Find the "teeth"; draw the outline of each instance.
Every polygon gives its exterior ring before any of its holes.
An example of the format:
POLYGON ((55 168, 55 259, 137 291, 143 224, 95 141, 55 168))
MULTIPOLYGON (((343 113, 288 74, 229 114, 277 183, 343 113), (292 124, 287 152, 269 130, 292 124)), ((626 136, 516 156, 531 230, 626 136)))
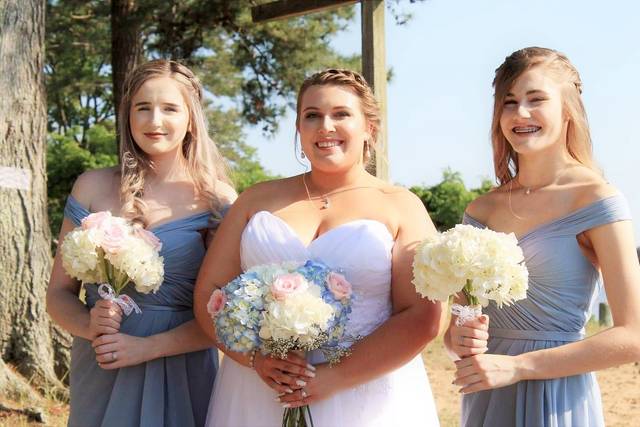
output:
POLYGON ((516 133, 531 133, 536 132, 542 128, 538 127, 534 127, 517 127, 512 130, 516 133))
POLYGON ((318 147, 323 148, 327 148, 334 147, 340 144, 340 142, 338 141, 322 141, 324 142, 319 142, 317 143, 318 147))

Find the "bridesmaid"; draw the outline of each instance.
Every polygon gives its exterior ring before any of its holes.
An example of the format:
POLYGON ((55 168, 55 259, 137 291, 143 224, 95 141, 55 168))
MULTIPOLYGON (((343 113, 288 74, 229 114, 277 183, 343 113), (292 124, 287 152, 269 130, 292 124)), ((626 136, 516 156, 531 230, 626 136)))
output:
POLYGON ((123 316, 118 306, 99 298, 96 285, 86 285, 86 305, 78 297, 82 285, 66 275, 61 263, 60 252, 56 256, 47 294, 47 309, 52 318, 74 336, 70 371, 71 403, 69 426, 200 426, 204 424, 218 359, 213 343, 196 324, 192 310, 194 281, 205 253, 205 242, 215 228, 225 206, 237 197, 226 176, 224 162, 208 133, 202 105, 202 85, 190 70, 174 61, 156 60, 136 68, 127 80, 119 114, 122 131, 120 139, 120 167, 89 171, 78 178, 68 199, 59 241, 91 212, 106 211, 126 217, 155 234, 162 242, 161 254, 164 258, 165 280, 156 294, 139 294, 130 286, 124 291, 140 305, 142 313, 123 316))
POLYGON ((594 164, 587 120, 581 97, 582 86, 578 73, 566 56, 553 50, 533 47, 516 51, 496 70, 492 136, 495 172, 500 187, 470 203, 463 220, 474 226, 515 233, 523 250, 530 275, 528 298, 501 310, 491 304, 480 319, 458 328, 452 320, 445 337, 446 347, 457 357, 454 382, 463 394, 462 426, 549 426, 598 427, 604 424, 599 388, 593 371, 640 360, 640 268, 636 258, 630 212, 625 198, 605 180, 594 164), (583 340, 590 304, 601 272, 614 320, 614 327, 583 340))

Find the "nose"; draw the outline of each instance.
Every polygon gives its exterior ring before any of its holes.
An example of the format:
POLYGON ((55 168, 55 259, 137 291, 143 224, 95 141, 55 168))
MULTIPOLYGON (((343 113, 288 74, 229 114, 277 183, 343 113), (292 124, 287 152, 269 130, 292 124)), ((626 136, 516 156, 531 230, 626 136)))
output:
POLYGON ((153 110, 152 108, 151 120, 151 124, 154 125, 158 126, 162 124, 161 116, 162 116, 161 112, 158 108, 154 108, 153 110))
POLYGON ((530 118, 531 116, 528 109, 523 105, 519 105, 517 111, 517 112, 520 117, 526 118, 530 118))
POLYGON ((318 130, 322 133, 326 133, 333 132, 335 129, 334 123, 332 119, 329 115, 325 115, 322 120, 320 129, 318 130))

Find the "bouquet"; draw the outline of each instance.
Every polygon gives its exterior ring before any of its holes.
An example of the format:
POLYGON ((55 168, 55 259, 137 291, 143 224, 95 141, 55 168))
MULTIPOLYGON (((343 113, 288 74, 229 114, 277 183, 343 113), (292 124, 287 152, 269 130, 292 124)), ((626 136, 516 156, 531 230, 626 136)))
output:
MULTIPOLYGON (((351 308, 351 285, 343 275, 318 262, 308 261, 304 264, 287 263, 256 266, 243 273, 224 287, 213 292, 207 307, 214 321, 219 340, 232 351, 246 353, 258 350, 274 357, 285 358, 290 351, 308 352, 319 349, 332 366, 349 353, 348 347, 343 344, 349 340, 345 333, 345 327, 351 308)), ((283 426, 307 426, 306 413, 313 424, 308 406, 298 408, 286 408, 283 417, 283 426)))
POLYGON ((140 313, 140 309, 130 296, 119 294, 129 282, 133 282, 137 291, 143 293, 156 292, 163 281, 164 274, 163 259, 159 254, 161 242, 154 234, 142 228, 129 223, 124 218, 112 216, 108 210, 90 214, 82 220, 81 226, 74 229, 66 235, 61 247, 63 267, 69 275, 84 283, 100 283, 98 290, 101 297, 116 302, 127 316, 133 311, 140 313))
POLYGON ((420 294, 430 300, 447 301, 449 297, 462 291, 471 306, 452 305, 452 313, 458 316, 456 322, 458 326, 481 315, 481 306, 486 306, 489 300, 493 300, 500 307, 525 298, 528 285, 528 272, 524 262, 524 256, 513 233, 507 234, 486 229, 477 228, 470 225, 456 225, 454 228, 426 239, 417 248, 413 263, 413 283, 420 294))

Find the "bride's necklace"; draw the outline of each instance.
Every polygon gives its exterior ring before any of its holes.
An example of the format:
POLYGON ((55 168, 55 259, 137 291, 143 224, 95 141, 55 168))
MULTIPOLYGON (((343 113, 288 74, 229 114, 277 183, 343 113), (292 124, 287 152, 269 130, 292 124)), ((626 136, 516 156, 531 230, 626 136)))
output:
POLYGON ((307 195, 308 201, 312 202, 315 200, 321 200, 320 210, 330 209, 331 203, 329 197, 336 194, 348 191, 359 189, 370 188, 374 188, 371 186, 356 186, 343 188, 334 190, 327 193, 322 193, 318 196, 311 196, 310 191, 306 182, 306 172, 302 174, 302 179, 307 195))

